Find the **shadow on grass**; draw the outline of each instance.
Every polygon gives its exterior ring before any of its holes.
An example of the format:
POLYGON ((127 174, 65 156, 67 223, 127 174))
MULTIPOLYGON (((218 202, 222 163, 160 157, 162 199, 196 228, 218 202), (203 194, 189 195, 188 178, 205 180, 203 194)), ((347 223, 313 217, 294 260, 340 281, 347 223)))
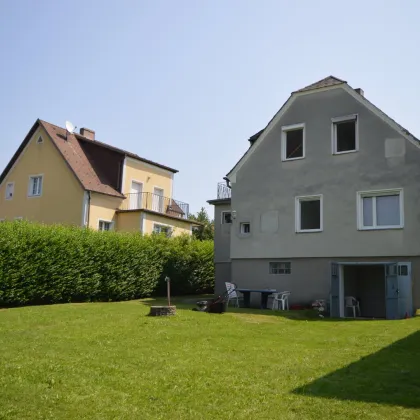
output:
POLYGON ((420 331, 408 336, 377 352, 332 373, 294 390, 292 393, 306 396, 345 400, 402 406, 408 408, 420 408, 420 365, 419 361, 420 351, 420 331))

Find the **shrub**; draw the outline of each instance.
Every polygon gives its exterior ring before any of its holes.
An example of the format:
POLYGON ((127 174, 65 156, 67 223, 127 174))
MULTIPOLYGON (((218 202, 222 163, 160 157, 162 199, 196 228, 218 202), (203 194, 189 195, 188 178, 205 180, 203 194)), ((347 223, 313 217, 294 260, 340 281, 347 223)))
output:
POLYGON ((43 225, 25 222, 0 222, 0 304, 8 306, 79 301, 94 301, 125 300, 146 297, 161 289, 166 275, 171 277, 174 293, 196 293, 212 290, 214 282, 213 265, 213 243, 196 241, 189 238, 167 238, 162 235, 143 236, 137 233, 98 232, 87 229, 54 225, 43 225))

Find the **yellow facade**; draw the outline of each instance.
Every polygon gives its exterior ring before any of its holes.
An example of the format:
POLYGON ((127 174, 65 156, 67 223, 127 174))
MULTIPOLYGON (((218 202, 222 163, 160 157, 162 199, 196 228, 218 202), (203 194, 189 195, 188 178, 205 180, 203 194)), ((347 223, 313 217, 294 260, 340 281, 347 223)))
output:
POLYGON ((18 159, 0 186, 0 219, 11 220, 20 217, 25 219, 47 223, 56 223, 82 225, 82 214, 84 191, 78 180, 69 168, 57 149, 43 128, 39 127, 18 159), (41 196, 33 197, 28 197, 29 184, 30 176, 39 175, 43 176, 41 196), (14 182, 14 189, 13 198, 6 200, 6 184, 14 182), (41 135, 43 141, 39 145, 37 141, 41 135))
POLYGON ((131 158, 126 158, 124 176, 123 194, 127 194, 131 192, 132 181, 138 182, 142 184, 143 188, 142 193, 154 193, 154 188, 162 189, 164 192, 163 196, 168 197, 172 197, 173 173, 171 172, 131 158))
POLYGON ((117 222, 116 227, 118 231, 127 232, 142 232, 142 221, 141 217, 142 211, 132 211, 128 212, 118 213, 117 222))
MULTIPOLYGON (((0 186, 0 220, 13 220, 17 218, 21 218, 44 223, 56 223, 85 226, 98 230, 100 221, 112 223, 112 227, 115 231, 153 233, 154 223, 172 227, 174 237, 181 234, 191 234, 191 221, 169 217, 164 214, 159 215, 139 210, 135 210, 128 212, 118 212, 118 209, 124 208, 130 200, 98 193, 85 191, 81 184, 41 124, 37 129, 5 178, 0 186), (40 196, 29 196, 30 176, 42 176, 42 187, 40 196), (13 183, 13 197, 6 199, 6 188, 9 183, 13 183)), ((132 158, 126 157, 123 172, 123 194, 131 193, 132 180, 141 183, 143 193, 154 193, 156 187, 163 190, 163 197, 172 198, 173 178, 172 172, 132 158)))
POLYGON ((145 234, 152 234, 154 230, 154 225, 157 224, 165 226, 170 226, 172 229, 172 236, 176 236, 184 234, 191 235, 191 227, 192 225, 190 221, 183 219, 179 219, 179 220, 139 210, 137 211, 131 211, 118 213, 116 228, 118 231, 131 232, 142 232, 145 234))
POLYGON ((116 197, 106 195, 92 192, 91 195, 89 217, 89 227, 93 229, 98 229, 99 223, 100 220, 114 223, 114 229, 118 231, 117 216, 116 211, 121 205, 123 199, 116 197))
POLYGON ((179 220, 162 216, 156 214, 148 213, 144 212, 144 222, 143 220, 144 232, 145 234, 149 234, 153 233, 154 224, 158 224, 166 226, 171 226, 173 230, 172 232, 172 236, 178 236, 184 234, 191 235, 191 221, 184 219, 179 219, 179 220))

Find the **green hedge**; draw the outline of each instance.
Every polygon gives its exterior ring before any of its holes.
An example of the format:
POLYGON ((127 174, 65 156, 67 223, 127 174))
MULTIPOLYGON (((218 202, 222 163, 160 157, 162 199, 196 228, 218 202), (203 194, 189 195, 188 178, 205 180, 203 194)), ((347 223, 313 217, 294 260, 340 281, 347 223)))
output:
POLYGON ((9 306, 79 301, 103 301, 136 299, 158 293, 164 293, 166 285, 164 279, 167 274, 171 279, 173 294, 212 292, 214 284, 213 251, 213 242, 192 240, 188 237, 167 238, 162 235, 143 236, 136 233, 96 232, 91 230, 57 225, 48 226, 24 222, 2 222, 0 226, 0 304, 9 306))

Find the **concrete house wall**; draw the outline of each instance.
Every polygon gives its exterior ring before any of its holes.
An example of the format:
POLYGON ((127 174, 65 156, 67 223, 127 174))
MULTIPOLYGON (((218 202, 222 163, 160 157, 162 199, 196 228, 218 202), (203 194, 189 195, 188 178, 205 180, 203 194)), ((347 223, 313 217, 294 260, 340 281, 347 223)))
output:
POLYGON ((341 87, 331 90, 321 91, 297 97, 290 107, 237 172, 235 181, 232 185, 231 209, 237 212, 230 232, 230 249, 232 280, 244 287, 250 286, 271 287, 292 292, 291 301, 307 301, 318 298, 326 298, 330 291, 330 261, 413 261, 414 304, 420 307, 420 291, 417 281, 420 277, 420 243, 418 236, 420 225, 419 211, 420 205, 420 150, 341 87), (402 188, 404 204, 404 227, 400 229, 358 231, 357 220, 357 192, 388 189, 402 188), (295 233, 295 197, 323 194, 323 228, 321 232, 295 233), (332 118, 358 114, 359 151, 338 155, 332 155, 332 118), (281 134, 282 126, 305 123, 305 159, 282 162, 281 157, 281 134), (269 274, 269 261, 291 261, 293 273, 282 275, 269 274), (251 231, 249 235, 241 235, 240 222, 251 222, 251 231))

